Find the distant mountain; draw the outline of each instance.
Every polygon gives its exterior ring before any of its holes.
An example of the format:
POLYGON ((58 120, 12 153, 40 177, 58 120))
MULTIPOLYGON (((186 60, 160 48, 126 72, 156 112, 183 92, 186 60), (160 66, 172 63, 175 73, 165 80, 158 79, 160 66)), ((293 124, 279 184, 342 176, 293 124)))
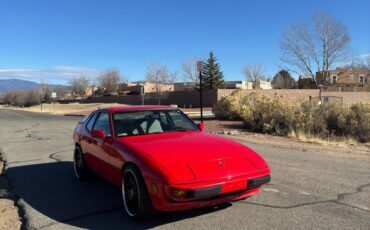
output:
POLYGON ((40 85, 38 83, 30 81, 14 79, 3 79, 5 80, 0 79, 0 93, 3 93, 12 90, 16 89, 23 90, 27 90, 36 88, 40 85))
MULTIPOLYGON (((41 86, 41 84, 34 82, 25 80, 13 79, 0 79, 0 93, 4 93, 8 91, 17 89, 18 90, 28 90, 37 88, 41 86)), ((68 86, 62 85, 52 85, 48 84, 48 85, 50 89, 51 90, 56 87, 63 87, 68 88, 68 86)))

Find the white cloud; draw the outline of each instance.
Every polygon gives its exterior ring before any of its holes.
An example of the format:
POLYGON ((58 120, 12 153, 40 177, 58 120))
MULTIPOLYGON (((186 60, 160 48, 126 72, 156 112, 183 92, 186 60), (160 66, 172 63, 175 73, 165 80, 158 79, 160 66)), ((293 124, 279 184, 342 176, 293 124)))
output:
POLYGON ((359 61, 357 61, 361 64, 365 65, 370 66, 370 53, 364 53, 366 54, 359 55, 359 61))
POLYGON ((355 65, 370 65, 370 53, 363 53, 365 54, 357 55, 353 55, 353 57, 349 60, 343 61, 336 63, 333 64, 333 68, 346 66, 354 64, 355 65))
POLYGON ((361 55, 360 54, 359 58, 365 60, 369 58, 370 58, 370 53, 366 53, 361 55))
POLYGON ((18 79, 31 80, 41 82, 66 82, 70 79, 77 76, 86 76, 92 79, 97 77, 100 71, 98 69, 90 68, 75 66, 54 66, 47 69, 33 69, 11 68, 6 68, 0 69, 0 79, 8 79, 13 78, 18 79))

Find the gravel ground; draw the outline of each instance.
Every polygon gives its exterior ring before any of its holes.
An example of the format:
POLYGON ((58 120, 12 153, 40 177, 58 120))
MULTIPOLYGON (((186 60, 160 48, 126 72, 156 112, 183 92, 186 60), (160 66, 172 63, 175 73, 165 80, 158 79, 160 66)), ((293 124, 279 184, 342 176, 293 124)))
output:
MULTIPOLYGON (((205 128, 206 131, 211 132, 218 132, 231 130, 244 131, 244 125, 242 121, 234 121, 222 120, 222 121, 214 119, 209 119, 211 120, 204 120, 205 128)), ((194 119, 195 122, 199 123, 201 121, 198 119, 194 119)))

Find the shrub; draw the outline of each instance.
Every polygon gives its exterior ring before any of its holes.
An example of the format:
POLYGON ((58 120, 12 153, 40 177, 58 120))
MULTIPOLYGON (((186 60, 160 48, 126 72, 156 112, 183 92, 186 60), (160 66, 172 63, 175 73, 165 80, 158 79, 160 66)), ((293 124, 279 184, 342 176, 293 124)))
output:
POLYGON ((247 129, 253 131, 267 133, 272 133, 285 136, 294 133, 296 134, 303 133, 310 136, 317 136, 321 138, 341 137, 348 138, 354 138, 362 142, 370 142, 370 104, 359 103, 349 107, 344 107, 335 103, 327 103, 321 106, 317 100, 312 100, 295 103, 289 102, 277 94, 272 97, 265 96, 260 93, 253 93, 245 96, 242 90, 234 91, 230 96, 224 98, 217 103, 213 110, 217 118, 224 119, 235 120, 235 119, 244 121, 247 129))
POLYGON ((294 121, 297 114, 298 110, 294 105, 283 100, 279 95, 275 94, 274 97, 268 97, 263 95, 259 93, 251 93, 244 101, 248 103, 243 106, 242 105, 243 111, 240 115, 242 119, 246 124, 247 127, 254 131, 269 133, 275 133, 279 135, 287 135, 291 132, 296 128, 294 121))
POLYGON ((352 106, 351 105, 351 109, 346 121, 348 132, 356 136, 357 139, 362 142, 370 142, 370 104, 358 103, 352 106))
POLYGON ((213 108, 213 112, 216 116, 216 117, 220 119, 235 120, 240 119, 241 108, 245 102, 243 101, 245 98, 244 94, 242 90, 236 90, 230 95, 226 97, 223 97, 218 103, 217 102, 213 108))

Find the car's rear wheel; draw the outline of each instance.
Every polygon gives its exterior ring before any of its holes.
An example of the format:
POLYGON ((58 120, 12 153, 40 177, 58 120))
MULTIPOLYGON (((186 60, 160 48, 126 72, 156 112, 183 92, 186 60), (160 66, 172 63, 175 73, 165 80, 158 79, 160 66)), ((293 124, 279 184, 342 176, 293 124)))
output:
POLYGON ((122 177, 122 194, 124 206, 126 212, 129 217, 135 220, 141 220, 146 219, 153 215, 154 211, 152 207, 151 201, 142 175, 138 169, 138 168, 133 165, 129 165, 124 169, 122 177))
POLYGON ((76 178, 81 180, 85 180, 91 177, 91 173, 90 169, 86 164, 83 157, 83 153, 81 147, 77 146, 75 148, 74 155, 74 159, 73 163, 74 167, 74 171, 76 178))

